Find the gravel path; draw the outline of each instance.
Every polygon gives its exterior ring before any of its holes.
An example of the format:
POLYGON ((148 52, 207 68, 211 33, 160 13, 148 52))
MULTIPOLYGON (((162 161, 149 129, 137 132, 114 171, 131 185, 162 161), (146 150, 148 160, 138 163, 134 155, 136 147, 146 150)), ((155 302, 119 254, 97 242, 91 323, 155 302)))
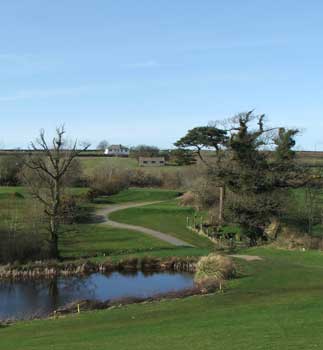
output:
POLYGON ((230 257, 242 259, 248 261, 256 261, 263 260, 262 258, 258 256, 246 255, 230 255, 230 257))
POLYGON ((147 205, 160 203, 160 201, 155 201, 153 202, 133 203, 129 203, 117 205, 111 205, 101 209, 97 210, 96 214, 98 222, 102 225, 108 225, 115 228, 126 229, 130 230, 144 233, 166 242, 176 246, 186 246, 193 247, 193 245, 167 234, 155 230, 140 226, 121 223, 119 222, 113 221, 109 218, 109 214, 117 211, 126 209, 131 208, 139 207, 147 205))

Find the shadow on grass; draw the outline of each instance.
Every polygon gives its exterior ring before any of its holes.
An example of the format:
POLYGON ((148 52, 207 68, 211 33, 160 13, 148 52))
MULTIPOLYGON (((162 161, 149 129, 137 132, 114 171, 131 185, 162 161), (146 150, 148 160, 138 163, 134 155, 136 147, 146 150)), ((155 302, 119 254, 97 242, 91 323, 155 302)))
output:
POLYGON ((3 329, 7 328, 8 326, 9 328, 9 324, 7 322, 1 323, 1 320, 0 322, 0 331, 3 329))
POLYGON ((116 204, 115 201, 111 200, 111 198, 106 196, 100 196, 102 197, 98 197, 93 200, 93 203, 96 204, 116 204))

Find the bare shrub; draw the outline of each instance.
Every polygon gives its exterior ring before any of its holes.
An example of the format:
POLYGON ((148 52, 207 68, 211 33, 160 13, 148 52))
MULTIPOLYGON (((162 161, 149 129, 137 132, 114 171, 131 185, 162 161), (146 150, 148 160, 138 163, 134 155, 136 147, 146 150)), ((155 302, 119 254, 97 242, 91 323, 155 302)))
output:
POLYGON ((171 172, 169 173, 163 172, 161 175, 162 183, 164 188, 173 189, 179 189, 183 187, 183 174, 179 171, 175 172, 171 172))
POLYGON ((83 167, 79 159, 75 158, 71 163, 71 164, 66 173, 64 179, 65 185, 71 187, 82 187, 87 185, 86 179, 84 173, 83 167))
POLYGON ((60 222, 63 224, 71 224, 84 222, 88 221, 91 217, 91 212, 89 208, 81 205, 85 198, 82 197, 78 197, 70 195, 64 194, 61 200, 61 207, 59 213, 60 222))
POLYGON ((183 206, 194 206, 196 203, 196 197, 194 193, 190 191, 189 191, 185 193, 180 197, 180 205, 183 206))
POLYGON ((147 171, 145 171, 141 169, 134 169, 129 172, 129 181, 131 186, 138 187, 160 187, 163 185, 163 181, 161 177, 160 176, 147 171))
POLYGON ((21 182, 20 173, 23 167, 23 162, 24 160, 22 156, 18 155, 9 155, 7 156, 2 156, 0 159, 0 185, 9 186, 16 186, 20 184, 21 184, 21 182))
POLYGON ((208 209, 214 206, 218 203, 219 199, 219 191, 217 186, 211 181, 210 182, 208 178, 198 178, 194 183, 192 187, 192 191, 196 197, 196 205, 198 210, 207 209, 208 209))
POLYGON ((129 173, 127 170, 122 169, 107 165, 97 168, 92 176, 89 181, 89 186, 92 192, 96 195, 111 195, 116 194, 125 189, 128 188, 130 182, 129 173))

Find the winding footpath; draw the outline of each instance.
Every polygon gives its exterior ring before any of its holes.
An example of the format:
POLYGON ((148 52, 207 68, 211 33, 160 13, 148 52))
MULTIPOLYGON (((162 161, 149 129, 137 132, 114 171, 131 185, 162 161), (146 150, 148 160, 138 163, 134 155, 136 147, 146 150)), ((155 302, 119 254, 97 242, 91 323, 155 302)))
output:
POLYGON ((193 247, 193 245, 181 240, 174 237, 168 234, 163 233, 159 231, 140 226, 127 224, 114 221, 109 218, 109 214, 121 210, 132 208, 161 203, 161 201, 154 201, 152 202, 129 203, 117 205, 111 205, 97 210, 96 214, 99 224, 121 229, 125 229, 133 231, 141 232, 176 246, 184 246, 193 247))

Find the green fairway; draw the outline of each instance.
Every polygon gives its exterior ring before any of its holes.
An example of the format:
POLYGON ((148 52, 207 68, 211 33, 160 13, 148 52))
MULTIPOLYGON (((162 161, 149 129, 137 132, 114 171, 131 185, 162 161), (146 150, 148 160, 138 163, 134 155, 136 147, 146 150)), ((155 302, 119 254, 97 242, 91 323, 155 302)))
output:
POLYGON ((192 216, 194 211, 188 207, 179 207, 177 200, 174 200, 142 207, 127 209, 110 214, 110 218, 115 221, 147 227, 166 233, 170 234, 189 243, 190 243, 197 247, 213 249, 213 245, 210 240, 191 231, 186 228, 186 220, 187 216, 192 216))
MULTIPOLYGON (((66 230, 62 237, 60 243, 62 254, 65 258, 73 257, 74 258, 85 256, 91 257, 94 256, 112 255, 129 254, 151 254, 161 256, 181 255, 183 251, 173 251, 175 247, 167 243, 147 235, 139 232, 117 229, 95 224, 78 224, 70 227, 66 226, 66 230)), ((105 202, 115 204, 129 202, 139 202, 162 201, 174 198, 178 196, 178 192, 169 190, 131 188, 113 196, 100 198, 96 203, 101 207, 105 202)), ((192 253, 192 250, 186 250, 188 255, 202 255, 201 251, 192 253)))
POLYGON ((220 294, 147 304, 135 305, 105 311, 91 312, 55 320, 45 320, 19 323, 15 325, 0 329, 1 350, 74 349, 141 349, 208 349, 231 350, 269 349, 273 350, 290 349, 323 349, 323 338, 321 332, 323 325, 322 311, 323 305, 322 295, 323 287, 323 255, 318 252, 291 252, 260 248, 247 251, 251 253, 263 256, 265 260, 256 262, 238 262, 240 269, 243 273, 241 277, 231 282, 224 293, 220 294))
POLYGON ((171 248, 173 247, 169 244, 139 232, 117 229, 106 226, 95 224, 83 224, 81 225, 75 225, 71 228, 67 229, 62 236, 60 242, 61 253, 64 258, 73 258, 98 256, 127 254, 139 252, 146 252, 162 249, 171 248))
POLYGON ((110 203, 114 203, 116 204, 120 203, 133 202, 143 202, 160 201, 164 201, 172 199, 177 197, 181 194, 178 191, 158 189, 135 188, 131 188, 109 197, 106 198, 110 203))

